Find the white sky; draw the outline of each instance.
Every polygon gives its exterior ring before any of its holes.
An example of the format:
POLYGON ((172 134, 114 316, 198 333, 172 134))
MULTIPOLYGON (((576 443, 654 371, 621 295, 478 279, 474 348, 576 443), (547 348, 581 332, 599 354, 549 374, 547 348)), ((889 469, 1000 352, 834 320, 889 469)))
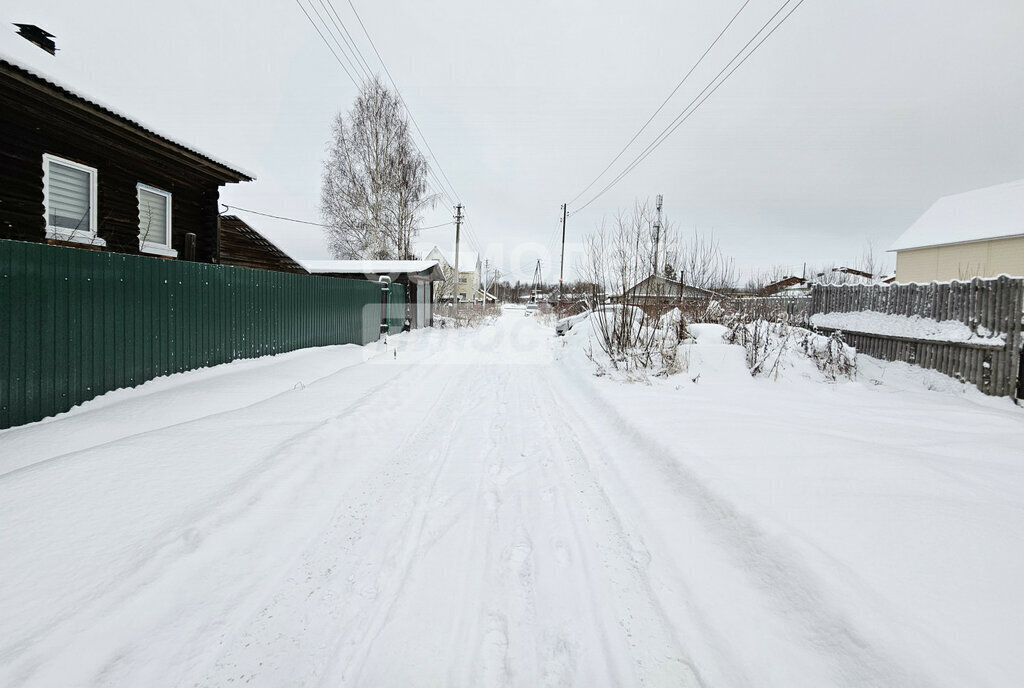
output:
MULTIPOLYGON (((939 196, 1024 177, 1024 4, 1019 0, 860 0, 808 0, 665 144, 607 194, 568 220, 568 241, 574 245, 609 213, 664 193, 666 214, 679 227, 713 232, 744 270, 773 265, 856 261, 868 241, 885 249, 939 196)), ((472 240, 512 277, 530 278, 538 253, 544 259, 546 279, 556 278, 560 206, 584 188, 645 121, 736 11, 743 1, 518 1, 352 0, 472 221, 472 240)), ((222 201, 265 212, 318 221, 319 179, 331 118, 351 105, 356 90, 293 0, 260 2, 184 0, 150 9, 145 3, 111 0, 99 3, 8 0, 0 11, 0 51, 105 102, 118 111, 257 174, 258 182, 225 187, 222 201), (11 22, 34 23, 55 34, 59 51, 54 58, 16 36, 11 22)), ((641 139, 637 152, 692 99, 783 1, 752 0, 731 29, 641 139)), ((320 229, 238 213, 298 258, 327 258, 320 229)), ((333 4, 372 66, 378 64, 346 0, 333 4)), ((453 226, 423 233, 420 242, 452 245, 453 226)), ((454 211, 444 202, 424 218, 424 226, 447 222, 454 211)))

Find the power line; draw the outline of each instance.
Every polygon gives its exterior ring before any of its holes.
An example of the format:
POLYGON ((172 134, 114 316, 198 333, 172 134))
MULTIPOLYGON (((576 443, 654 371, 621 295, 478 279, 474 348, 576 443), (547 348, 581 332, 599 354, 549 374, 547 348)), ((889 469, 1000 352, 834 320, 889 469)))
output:
POLYGON ((799 7, 805 0, 799 0, 780 21, 775 24, 739 62, 732 66, 743 53, 786 7, 793 0, 786 0, 772 16, 705 87, 663 131, 617 175, 614 179, 575 212, 581 211, 613 187, 641 163, 674 132, 744 63, 799 7), (715 83, 728 69, 728 73, 716 84, 715 83))
POLYGON ((349 55, 349 51, 341 43, 338 36, 344 39, 342 32, 337 22, 331 15, 326 5, 323 0, 317 0, 324 11, 324 15, 321 15, 319 10, 313 5, 312 0, 309 0, 310 7, 320 20, 324 27, 328 32, 341 53, 346 59, 353 72, 359 74, 364 82, 369 76, 364 72, 360 75, 361 65, 353 56, 349 55), (332 31, 328 24, 328 19, 334 27, 332 31), (326 14, 327 20, 323 19, 326 14))
MULTIPOLYGON (((334 15, 337 19, 331 18, 326 5, 323 0, 318 0, 331 21, 336 31, 331 31, 323 17, 312 3, 312 0, 309 0, 311 8, 323 24, 325 28, 331 36, 338 48, 345 57, 348 64, 352 71, 358 71, 357 66, 361 63, 365 66, 364 75, 365 79, 369 80, 370 69, 368 63, 351 36, 337 12, 333 7, 333 2, 331 5, 334 15), (336 36, 335 32, 342 38, 349 47, 353 54, 357 56, 358 60, 352 59, 341 45, 336 36), (346 33, 351 40, 351 44, 345 37, 346 33)), ((446 198, 452 205, 456 202, 449 193, 445 190, 444 185, 436 173, 428 164, 427 168, 428 174, 428 184, 432 187, 435 192, 438 192, 446 198)), ((349 70, 341 60, 335 51, 312 18, 305 10, 300 3, 300 7, 318 32, 327 46, 343 68, 348 76, 359 89, 361 85, 356 82, 349 70)), ((399 98, 406 110, 412 119, 411 113, 399 93, 399 98)), ((423 142, 426 144, 425 137, 423 142)), ((296 0, 297 4, 300 1, 296 0)), ((420 131, 420 136, 423 136, 420 131)), ((418 143, 416 148, 419 148, 418 143)), ((383 62, 380 63, 384 66, 383 62)), ((427 146, 429 150, 429 144, 427 146)))
POLYGON ((584 195, 615 163, 646 129, 665 106, 684 84, 739 16, 751 0, 745 0, 738 10, 692 66, 654 112, 611 161, 586 187, 567 203, 573 204, 579 197, 584 195))
POLYGON ((333 0, 327 0, 327 4, 344 33, 343 38, 346 44, 358 58, 368 76, 373 71, 359 49, 355 41, 344 22, 341 18, 334 6, 333 0))
MULTIPOLYGON (((254 214, 262 216, 301 224, 329 228, 334 227, 331 225, 287 217, 263 212, 226 204, 222 204, 225 208, 254 214)), ((452 221, 431 226, 414 228, 418 231, 434 229, 452 225, 452 221)))
POLYGON ((463 215, 466 222, 467 237, 470 243, 478 254, 482 255, 483 252, 474 227, 468 215, 463 215))
MULTIPOLYGON (((459 195, 451 183, 418 124, 413 114, 375 45, 352 0, 348 0, 349 5, 380 63, 408 116, 429 154, 441 176, 437 176, 433 166, 427 164, 428 178, 428 185, 441 196, 445 197, 453 206, 458 201, 459 195), (441 179, 447 183, 447 189, 441 179)), ((336 18, 337 22, 332 19, 336 29, 340 25, 339 36, 343 31, 348 37, 346 44, 350 46, 354 55, 365 65, 367 72, 371 71, 368 63, 351 34, 333 6, 333 2, 328 0, 336 18)), ((312 18, 299 1, 295 1, 317 31, 321 38, 332 53, 339 64, 358 89, 360 87, 312 18)), ((481 252, 478 243, 471 233, 469 237, 471 243, 475 245, 477 252, 481 252)), ((310 1, 310 5, 313 10, 323 22, 323 18, 310 1)), ((332 32, 328 29, 340 50, 341 46, 332 32)), ((319 0, 322 5, 324 0, 319 0)), ((328 10, 325 5, 325 13, 328 10)), ((324 27, 327 28, 326 21, 324 27)))
POLYGON ((427 140, 419 126, 386 65, 382 58, 352 1, 353 0, 347 0, 354 14, 373 50, 396 92, 399 98, 406 110, 417 132, 420 136, 430 155, 434 160, 438 169, 455 197, 460 202, 459 195, 449 180, 436 156, 431 149, 427 140))
POLYGON ((319 35, 345 73, 358 89, 359 84, 339 57, 322 32, 319 27, 314 21, 299 0, 295 0, 302 11, 319 35))

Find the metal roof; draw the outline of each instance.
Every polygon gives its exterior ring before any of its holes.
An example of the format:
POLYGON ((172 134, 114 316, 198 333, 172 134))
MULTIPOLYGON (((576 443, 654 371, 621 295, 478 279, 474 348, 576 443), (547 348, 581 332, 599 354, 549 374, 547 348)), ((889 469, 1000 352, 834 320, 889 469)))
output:
POLYGON ((1024 234, 1024 180, 1019 180, 940 198, 904 232, 888 250, 897 251, 1020 236, 1024 234))
POLYGON ((219 169, 238 181, 255 181, 255 175, 210 155, 189 144, 174 139, 134 119, 120 113, 97 99, 89 97, 56 80, 18 62, 0 53, 0 67, 15 75, 19 75, 29 81, 57 92, 112 118, 122 124, 127 125, 148 136, 194 156, 219 169))
POLYGON ((324 274, 357 275, 365 277, 411 275, 430 277, 432 281, 443 281, 443 276, 437 260, 299 260, 300 265, 312 274, 324 274))

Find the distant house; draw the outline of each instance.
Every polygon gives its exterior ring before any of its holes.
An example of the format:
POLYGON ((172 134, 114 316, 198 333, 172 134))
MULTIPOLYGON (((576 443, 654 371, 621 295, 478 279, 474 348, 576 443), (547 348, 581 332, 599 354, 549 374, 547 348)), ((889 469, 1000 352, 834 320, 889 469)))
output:
POLYGON ((688 301, 716 299, 719 295, 711 291, 688 285, 680 281, 670 279, 660 275, 651 275, 629 288, 619 295, 614 295, 608 299, 613 303, 622 303, 636 305, 653 313, 661 312, 675 306, 688 301))
POLYGON ((788 276, 764 286, 762 291, 764 296, 789 295, 804 295, 810 292, 811 283, 803 277, 792 276, 788 276))
POLYGON ((301 274, 308 274, 305 269, 271 241, 238 217, 233 215, 220 216, 220 263, 226 265, 301 274))
POLYGON ((443 281, 443 276, 437 261, 431 260, 305 260, 300 263, 304 269, 313 274, 352 279, 362 279, 377 282, 385 275, 394 283, 406 285, 408 311, 411 327, 416 328, 431 326, 433 312, 432 283, 443 281))
MULTIPOLYGON (((454 289, 447 287, 446 292, 439 295, 442 300, 451 300, 454 296, 460 301, 478 301, 486 298, 482 285, 482 265, 479 255, 473 252, 459 249, 459 275, 454 289)), ((445 277, 446 284, 454 283, 454 257, 450 262, 446 256, 436 245, 425 255, 425 259, 437 261, 445 277)))
POLYGON ((88 249, 216 262, 218 249, 217 227, 219 188, 225 184, 254 180, 249 174, 153 130, 27 68, 0 57, 0 238, 68 245, 88 249))
POLYGON ((993 277, 1002 274, 1024 277, 1024 180, 1016 181, 940 198, 898 238, 889 250, 897 254, 895 281, 900 283, 963 280, 975 277, 993 277))

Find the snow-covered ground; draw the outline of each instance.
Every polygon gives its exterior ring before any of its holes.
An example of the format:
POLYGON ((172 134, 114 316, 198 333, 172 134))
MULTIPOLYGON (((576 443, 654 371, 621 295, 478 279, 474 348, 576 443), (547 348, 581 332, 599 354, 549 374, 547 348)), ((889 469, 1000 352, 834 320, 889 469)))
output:
POLYGON ((627 383, 593 375, 585 323, 556 339, 550 327, 518 310, 481 329, 412 332, 378 345, 307 350, 178 375, 110 394, 54 419, 0 433, 0 686, 85 686, 1018 686, 1024 670, 1024 413, 1005 400, 988 399, 934 373, 862 359, 857 382, 824 383, 812 365, 790 368, 780 381, 749 377, 741 349, 720 343, 720 331, 705 325, 683 354, 689 370, 666 379, 627 383))

